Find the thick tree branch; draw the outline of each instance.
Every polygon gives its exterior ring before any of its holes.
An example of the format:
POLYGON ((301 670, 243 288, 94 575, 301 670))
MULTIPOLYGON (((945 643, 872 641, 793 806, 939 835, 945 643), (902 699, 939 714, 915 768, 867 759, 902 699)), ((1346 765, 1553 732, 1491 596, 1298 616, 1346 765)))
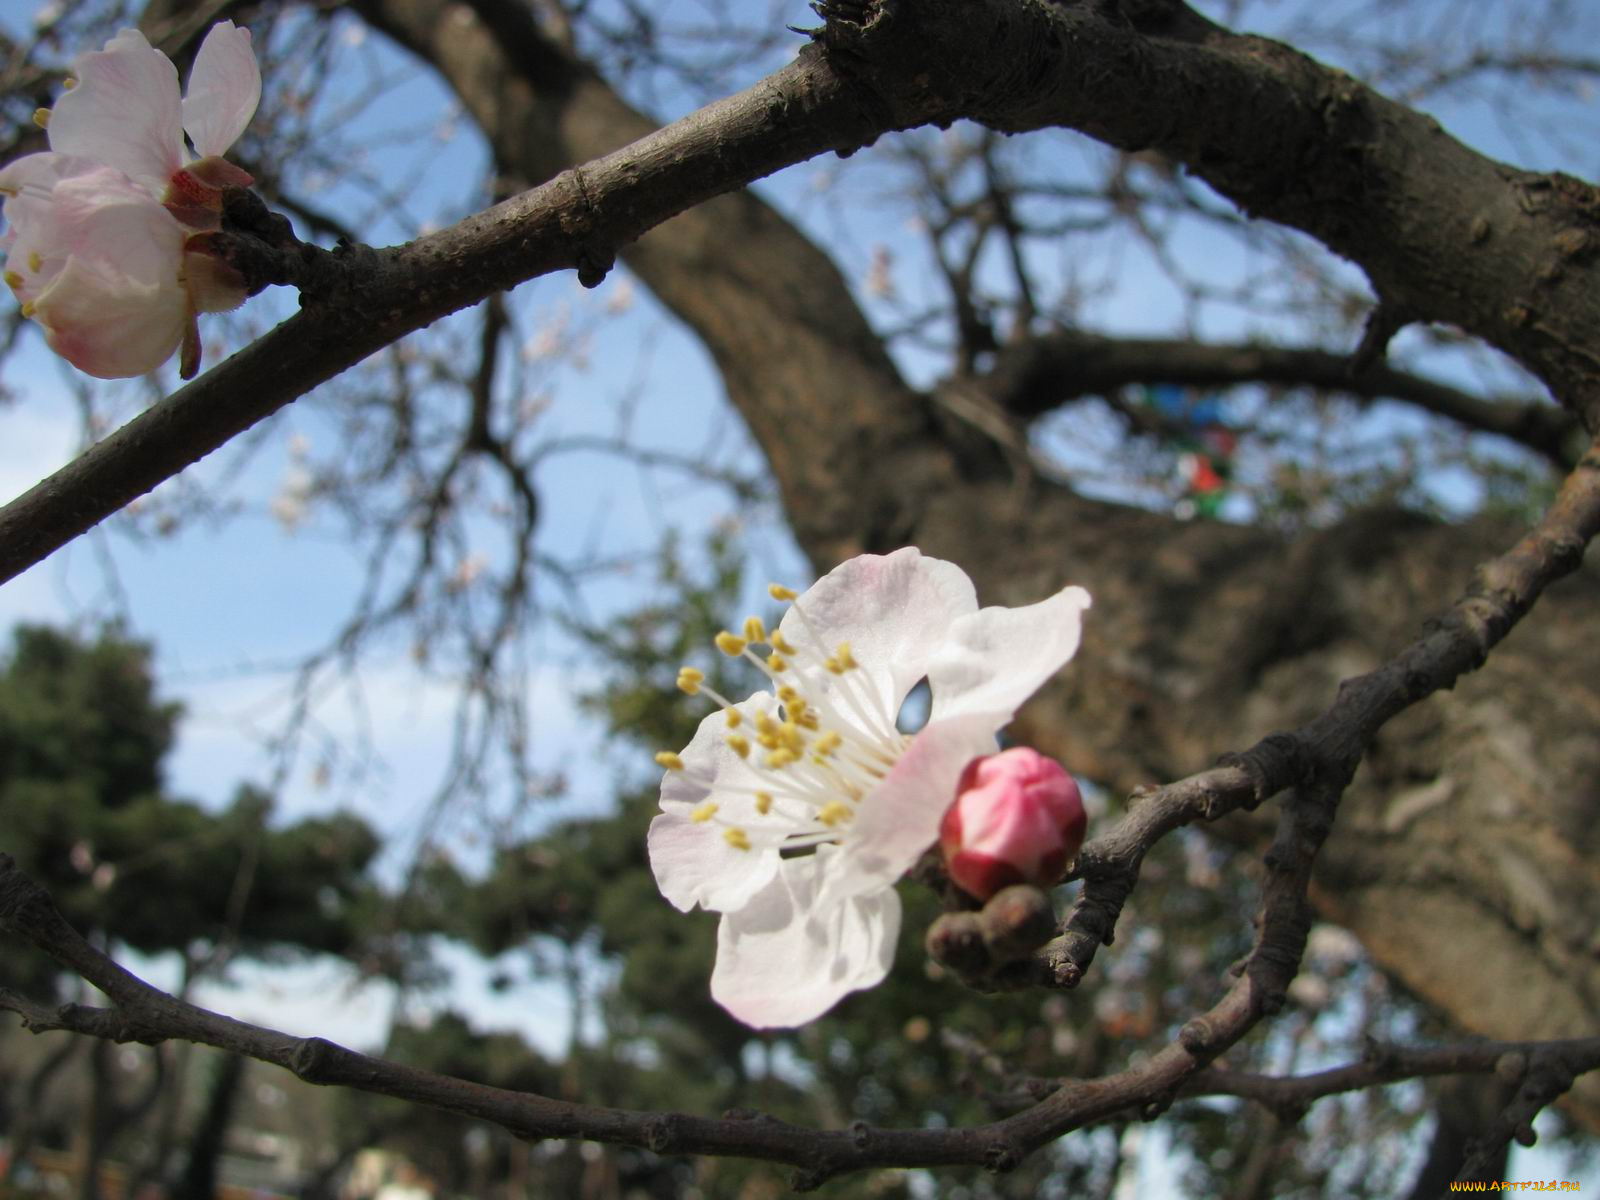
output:
POLYGON ((1565 469, 1573 466, 1585 440, 1573 415, 1549 404, 1489 400, 1380 362, 1358 372, 1351 357, 1318 349, 1248 343, 1226 344, 1157 338, 1119 338, 1063 329, 1002 348, 991 370, 975 384, 1013 415, 1030 420, 1084 395, 1102 395, 1133 384, 1162 382, 1205 387, 1226 387, 1252 383, 1313 388, 1368 399, 1392 398, 1448 419, 1467 430, 1498 435, 1528 447, 1565 469))
POLYGON ((619 246, 675 213, 797 161, 837 148, 852 148, 868 135, 846 90, 820 56, 810 52, 761 84, 441 232, 394 249, 345 254, 343 271, 319 280, 322 289, 300 314, 146 412, 0 511, 0 581, 11 578, 124 505, 294 399, 402 336, 494 293, 540 275, 572 267, 591 286, 604 277, 619 246))
MULTIPOLYGON (((864 25, 835 17, 819 36, 828 53, 808 53, 757 86, 439 234, 379 255, 352 274, 343 296, 308 310, 100 444, 75 464, 0 512, 0 579, 10 577, 250 425, 389 342, 500 289, 569 265, 588 283, 602 278, 618 248, 676 212, 820 152, 852 149, 888 130, 968 115, 1008 131, 1067 123, 1124 149, 1155 145, 1185 161, 1246 209, 1307 230, 1363 265, 1385 299, 1431 319, 1452 321, 1507 349, 1543 377, 1574 411, 1600 415, 1593 329, 1600 328, 1600 288, 1591 286, 1593 193, 1573 180, 1514 172, 1462 147, 1423 118, 1276 44, 1212 33, 1204 45, 1153 38, 1086 8, 1000 2, 894 5, 866 4, 864 25), (992 71, 974 70, 973 46, 982 45, 992 71), (835 64, 871 65, 842 79, 835 64), (1460 208, 1432 212, 1456 196, 1460 208)), ((742 405, 764 445, 822 434, 779 399, 742 405)), ((884 413, 836 424, 831 447, 853 462, 863 429, 884 430, 884 413)), ((786 490, 817 481, 794 477, 795 463, 832 463, 833 453, 772 455, 786 490)), ((919 419, 904 390, 884 388, 880 398, 906 422, 919 419)), ((729 347, 721 363, 732 381, 756 357, 729 347)), ((662 270, 662 286, 688 285, 682 270, 662 270)), ((869 448, 864 476, 883 476, 869 448)), ((892 386, 898 377, 878 363, 879 381, 892 386)), ((723 320, 714 349, 735 333, 723 320)))
POLYGON ((1382 302, 1411 319, 1454 323, 1503 349, 1537 374, 1593 430, 1600 429, 1600 292, 1595 276, 1600 240, 1600 191, 1571 176, 1520 171, 1480 155, 1444 133, 1432 118, 1393 101, 1281 44, 1183 20, 1184 5, 1163 5, 1168 32, 1154 37, 1091 6, 987 0, 908 4, 872 0, 857 23, 841 15, 816 35, 845 62, 862 60, 857 84, 894 127, 967 117, 1010 133, 1064 125, 1124 150, 1156 149, 1187 166, 1245 212, 1305 231, 1365 270, 1382 302))

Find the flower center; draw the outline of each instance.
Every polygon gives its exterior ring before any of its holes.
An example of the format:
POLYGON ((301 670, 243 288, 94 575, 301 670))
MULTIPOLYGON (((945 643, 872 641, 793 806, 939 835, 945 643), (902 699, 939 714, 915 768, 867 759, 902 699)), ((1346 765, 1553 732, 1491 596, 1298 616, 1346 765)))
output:
POLYGON ((828 648, 808 618, 793 590, 774 584, 768 590, 774 599, 793 602, 795 639, 776 629, 769 633, 760 617, 747 617, 740 634, 724 630, 714 641, 721 653, 750 661, 771 680, 777 704, 775 714, 757 712, 750 718, 705 683, 705 673, 689 665, 680 669, 677 684, 686 694, 707 696, 721 707, 726 718, 725 744, 751 769, 755 782, 735 787, 686 765, 677 753, 661 752, 656 762, 705 785, 711 797, 691 813, 693 821, 720 825, 725 842, 746 851, 757 843, 790 852, 842 840, 861 803, 894 766, 912 739, 895 729, 894 697, 881 694, 871 675, 862 669, 845 641, 828 648), (756 820, 747 826, 723 818, 717 796, 746 795, 752 802, 756 820))

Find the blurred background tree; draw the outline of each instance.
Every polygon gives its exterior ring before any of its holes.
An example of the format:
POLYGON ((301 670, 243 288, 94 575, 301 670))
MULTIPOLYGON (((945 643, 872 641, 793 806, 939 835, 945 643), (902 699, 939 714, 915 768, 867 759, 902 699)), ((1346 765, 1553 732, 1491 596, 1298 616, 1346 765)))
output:
MULTIPOLYGON (((273 961, 293 954, 359 954, 371 937, 366 925, 375 909, 369 868, 378 849, 378 835, 347 813, 273 825, 270 798, 245 784, 221 810, 167 795, 161 773, 179 715, 178 705, 158 699, 147 646, 108 630, 90 642, 45 627, 18 627, 0 675, 0 821, 8 853, 51 889, 69 920, 103 946, 178 956, 182 995, 203 975, 223 973, 235 958, 273 961)), ((187 1058, 186 1048, 152 1047, 141 1087, 120 1095, 113 1046, 54 1035, 51 1050, 28 1071, 5 1071, 13 1172, 36 1136, 75 1139, 85 1197, 97 1194, 98 1166, 120 1136, 142 1122, 156 1175, 175 1151, 187 1058), (41 1118, 69 1115, 50 1103, 50 1084, 73 1055, 88 1061, 89 1083, 72 1128, 39 1129, 41 1118)), ((77 999, 83 986, 31 948, 11 947, 0 966, 0 985, 77 999)), ((191 1158, 207 1148, 190 1144, 191 1158)))

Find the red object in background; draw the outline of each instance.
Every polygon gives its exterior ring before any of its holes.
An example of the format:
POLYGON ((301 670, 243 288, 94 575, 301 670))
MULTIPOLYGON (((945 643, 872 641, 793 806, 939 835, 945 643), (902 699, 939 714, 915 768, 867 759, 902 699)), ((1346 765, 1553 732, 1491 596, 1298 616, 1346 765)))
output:
POLYGON ((1226 487, 1226 482, 1216 469, 1211 459, 1203 455, 1193 455, 1188 482, 1190 489, 1197 494, 1206 494, 1226 487))

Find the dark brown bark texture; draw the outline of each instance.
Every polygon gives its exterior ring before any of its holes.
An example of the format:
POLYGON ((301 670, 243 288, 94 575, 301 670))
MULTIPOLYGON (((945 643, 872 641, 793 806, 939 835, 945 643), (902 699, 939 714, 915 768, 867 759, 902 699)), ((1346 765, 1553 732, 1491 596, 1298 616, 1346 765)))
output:
MULTIPOLYGON (((1071 581, 1095 595, 1085 649, 1064 677, 1025 713, 1021 735, 1117 790, 1181 776, 1326 709, 1342 680, 1378 665, 1462 590, 1476 563, 1516 539, 1517 529, 1486 520, 1448 528, 1397 512, 1368 512, 1291 541, 1260 529, 1176 522, 1161 515, 1098 503, 1014 469, 980 429, 905 385, 826 255, 755 196, 741 192, 685 212, 623 252, 627 264, 703 340, 774 471, 797 536, 820 570, 853 553, 910 544, 963 565, 986 603, 1028 603, 1071 581)), ((1070 125, 1123 148, 1159 146, 1254 215, 1303 228, 1364 268, 1385 304, 1408 317, 1456 323, 1513 353, 1593 428, 1600 406, 1600 293, 1593 269, 1595 192, 1576 180, 1518 172, 1465 149, 1428 120, 1281 46, 1217 31, 1179 5, 1147 5, 1142 27, 1026 0, 986 0, 993 44, 977 55, 943 5, 868 4, 868 22, 924 22, 900 54, 859 64, 863 107, 915 97, 899 124, 969 107, 999 129, 1070 125), (982 72, 988 62, 1015 75, 1014 102, 982 72)), ((1593 635, 1598 578, 1592 566, 1552 591, 1475 676, 1401 716, 1381 733, 1345 799, 1312 883, 1323 914, 1351 927, 1393 976, 1465 1030, 1502 1038, 1576 1036, 1593 1031, 1600 1004, 1596 819, 1600 806, 1600 650, 1593 635)), ((361 0, 364 16, 441 71, 490 138, 503 170, 536 183, 645 134, 654 125, 546 38, 511 0, 361 0)), ((997 413, 1028 417, 1082 392, 1069 339, 1041 349, 1023 386, 1005 358, 991 377, 962 381, 962 394, 997 413)), ((852 23, 834 22, 824 40, 845 61, 871 41, 852 23)), ((1588 1120, 1600 1119, 1600 1089, 1590 1080, 1574 1093, 1588 1120)), ((1558 458, 1562 421, 1540 417, 1548 447, 1558 458)), ((1252 818, 1241 817, 1232 837, 1254 840, 1252 818)))

